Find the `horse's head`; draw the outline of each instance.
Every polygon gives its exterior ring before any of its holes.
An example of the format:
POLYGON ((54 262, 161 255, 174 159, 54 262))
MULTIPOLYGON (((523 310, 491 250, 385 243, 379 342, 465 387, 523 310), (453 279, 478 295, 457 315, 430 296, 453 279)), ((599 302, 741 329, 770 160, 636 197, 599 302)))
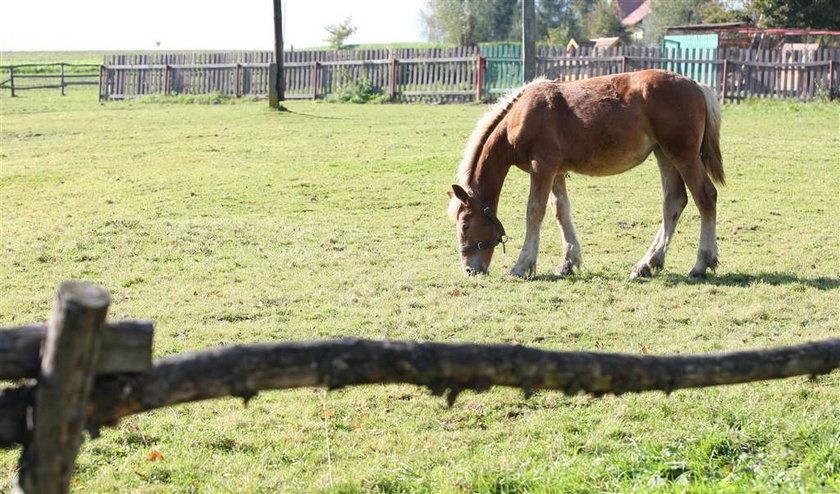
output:
POLYGON ((462 266, 466 275, 487 274, 495 247, 500 244, 504 247, 504 243, 507 239, 504 228, 493 210, 477 198, 469 194, 465 189, 458 185, 452 185, 453 190, 447 193, 451 200, 449 211, 450 216, 457 224, 456 233, 462 266))

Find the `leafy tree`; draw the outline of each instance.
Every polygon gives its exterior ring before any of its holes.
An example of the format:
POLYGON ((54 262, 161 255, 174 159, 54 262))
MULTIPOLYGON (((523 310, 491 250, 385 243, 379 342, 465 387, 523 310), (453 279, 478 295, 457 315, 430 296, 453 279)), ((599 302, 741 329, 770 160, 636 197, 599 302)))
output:
POLYGON ((554 46, 566 46, 572 37, 570 33, 570 29, 566 26, 556 26, 558 27, 549 28, 546 34, 545 39, 548 44, 554 46))
POLYGON ((840 29, 840 3, 836 0, 752 0, 751 5, 761 26, 770 27, 809 28, 820 29, 840 29))
POLYGON ((618 37, 625 41, 629 40, 629 33, 626 27, 621 22, 621 15, 617 3, 611 2, 600 2, 589 16, 589 30, 591 37, 618 37))
POLYGON ((327 25, 324 29, 327 31, 328 35, 324 40, 328 42, 331 49, 341 49, 344 45, 345 40, 357 32, 357 28, 351 24, 352 20, 352 17, 348 17, 340 23, 327 25))
POLYGON ((651 12, 645 20, 645 37, 650 41, 655 42, 659 42, 663 36, 666 27, 690 24, 700 24, 704 22, 702 14, 704 6, 714 0, 652 0, 651 7, 651 12))
POLYGON ((487 27, 485 41, 511 41, 520 40, 522 35, 521 14, 522 7, 521 0, 485 0, 482 4, 483 10, 487 16, 487 27))
POLYGON ((536 13, 537 21, 537 35, 552 44, 559 45, 565 45, 570 38, 586 39, 590 37, 590 21, 596 9, 601 5, 610 4, 615 0, 539 0, 536 13))
POLYGON ((480 42, 514 40, 520 36, 521 29, 520 0, 428 0, 425 10, 421 14, 428 38, 433 41, 449 42, 461 45, 473 45, 480 42))
POLYGON ((536 7, 537 37, 557 42, 562 40, 568 41, 569 38, 582 36, 582 26, 581 17, 574 7, 574 2, 571 0, 540 0, 536 7))
POLYGON ((731 4, 715 1, 709 1, 701 7, 701 16, 705 23, 754 22, 754 18, 749 11, 743 8, 741 3, 735 4, 731 4))

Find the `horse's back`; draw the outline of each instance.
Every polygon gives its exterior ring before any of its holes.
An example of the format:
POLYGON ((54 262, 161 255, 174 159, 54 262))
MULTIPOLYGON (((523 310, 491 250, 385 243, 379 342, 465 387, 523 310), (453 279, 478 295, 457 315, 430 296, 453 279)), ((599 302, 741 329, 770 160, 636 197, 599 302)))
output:
POLYGON ((685 126, 687 122, 702 121, 705 110, 702 92, 694 81, 661 69, 597 77, 573 82, 550 81, 530 87, 510 112, 508 126, 509 136, 514 146, 527 147, 539 154, 557 153, 561 168, 591 175, 609 175, 623 172, 642 162, 661 140, 690 141, 692 146, 702 138, 702 124, 698 136, 696 126, 685 126))

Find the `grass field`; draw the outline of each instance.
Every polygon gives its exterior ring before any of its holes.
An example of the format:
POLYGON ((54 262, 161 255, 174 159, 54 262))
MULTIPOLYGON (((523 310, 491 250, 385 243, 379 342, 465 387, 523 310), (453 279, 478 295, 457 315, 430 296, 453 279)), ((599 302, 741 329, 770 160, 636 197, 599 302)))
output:
MULTIPOLYGON (((550 276, 561 255, 559 228, 546 222, 537 279, 526 281, 506 277, 523 237, 527 176, 513 170, 503 193, 500 216, 512 238, 507 255, 497 254, 488 277, 466 278, 461 275, 445 197, 464 143, 482 106, 350 105, 289 101, 287 114, 269 111, 265 102, 199 105, 122 102, 97 105, 95 92, 77 90, 62 98, 57 91, 31 92, 19 98, 0 97, 1 324, 7 326, 45 319, 58 282, 69 278, 93 280, 112 292, 111 318, 147 318, 156 321, 155 354, 159 356, 225 344, 275 340, 306 340, 349 336, 454 342, 509 342, 548 348, 660 354, 735 350, 791 344, 837 336, 840 319, 839 142, 840 106, 825 104, 756 104, 725 108, 722 146, 730 185, 719 190, 720 269, 708 280, 686 280, 696 252, 700 216, 691 203, 683 216, 663 274, 649 281, 628 282, 631 265, 643 255, 658 226, 661 203, 657 167, 649 162, 621 176, 598 179, 574 176, 568 182, 584 257, 584 273, 565 280, 550 276)), ((313 389, 262 393, 244 409, 240 400, 229 399, 181 406, 133 417, 84 445, 73 484, 77 492, 614 492, 840 492, 840 372, 833 375, 699 390, 594 398, 544 392, 526 400, 515 389, 463 395, 451 410, 424 390, 406 386, 377 386, 329 392, 313 389)), ((0 451, 0 474, 9 479, 20 451, 0 451)))

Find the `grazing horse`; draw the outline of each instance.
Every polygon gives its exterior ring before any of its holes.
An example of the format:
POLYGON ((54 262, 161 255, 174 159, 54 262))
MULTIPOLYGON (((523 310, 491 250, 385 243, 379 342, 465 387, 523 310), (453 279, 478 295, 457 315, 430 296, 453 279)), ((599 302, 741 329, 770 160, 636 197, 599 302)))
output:
POLYGON ((565 181, 568 171, 598 177, 626 172, 641 163, 652 153, 656 156, 663 190, 663 221, 647 253, 632 269, 631 278, 651 276, 663 267, 666 251, 687 200, 686 187, 691 194, 701 216, 701 229, 697 261, 688 276, 702 277, 719 262, 716 241, 716 189, 712 181, 722 185, 725 179, 719 145, 720 108, 713 90, 682 76, 664 70, 648 70, 566 82, 536 80, 514 91, 497 105, 479 122, 470 139, 457 173, 457 182, 450 193, 450 217, 457 222, 457 236, 463 269, 467 275, 487 273, 494 249, 506 240, 504 228, 496 216, 502 186, 512 164, 531 174, 524 244, 511 275, 528 278, 536 273, 540 229, 549 196, 564 239, 564 257, 555 273, 565 277, 581 266, 581 250, 575 230, 565 181))

